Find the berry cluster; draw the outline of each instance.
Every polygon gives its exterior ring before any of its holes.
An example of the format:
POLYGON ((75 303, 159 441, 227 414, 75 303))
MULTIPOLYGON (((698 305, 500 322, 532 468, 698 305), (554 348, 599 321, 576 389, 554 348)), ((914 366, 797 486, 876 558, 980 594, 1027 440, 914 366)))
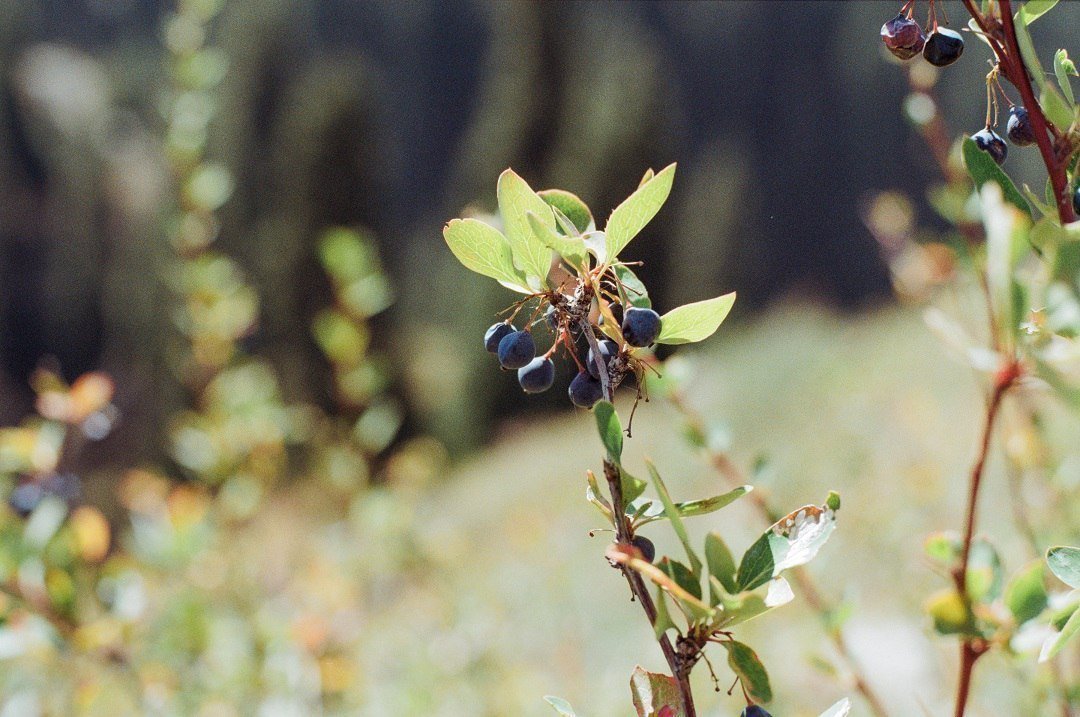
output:
MULTIPOLYGON (((950 65, 960 57, 964 48, 964 41, 958 33, 939 26, 934 6, 935 0, 930 0, 930 17, 928 24, 932 29, 929 36, 924 35, 922 28, 914 18, 915 0, 908 0, 895 18, 883 24, 881 31, 882 42, 892 54, 902 60, 908 60, 921 52, 926 61, 938 67, 950 65)), ((1021 147, 1030 146, 1036 142, 1036 135, 1027 109, 1012 102, 1005 93, 998 80, 998 69, 996 65, 987 76, 987 114, 985 127, 971 136, 978 148, 990 155, 998 165, 1004 164, 1009 149, 1004 139, 993 129, 997 121, 998 93, 1005 99, 1009 106, 1006 134, 1011 144, 1021 147)))
POLYGON ((909 60, 921 53, 925 61, 938 67, 948 66, 958 60, 964 49, 964 41, 960 34, 952 30, 939 26, 934 7, 934 0, 930 1, 931 18, 928 23, 931 30, 929 35, 924 34, 923 29, 914 18, 915 0, 908 0, 895 18, 883 24, 881 30, 882 41, 892 54, 903 61, 909 60))
POLYGON ((590 284, 579 279, 570 294, 556 290, 533 295, 514 306, 511 318, 488 327, 484 337, 485 350, 496 354, 502 369, 517 371, 519 384, 526 393, 541 393, 552 387, 555 377, 554 356, 563 348, 576 365, 577 373, 570 383, 568 392, 571 402, 578 407, 591 408, 605 396, 605 385, 612 392, 630 376, 639 377, 645 366, 634 350, 651 346, 661 334, 661 316, 651 308, 635 306, 622 307, 626 291, 612 271, 600 283, 602 297, 595 296, 590 284), (532 328, 543 322, 555 337, 547 352, 539 355, 532 328), (515 317, 535 299, 537 303, 533 308, 530 320, 520 329, 512 323, 515 317))

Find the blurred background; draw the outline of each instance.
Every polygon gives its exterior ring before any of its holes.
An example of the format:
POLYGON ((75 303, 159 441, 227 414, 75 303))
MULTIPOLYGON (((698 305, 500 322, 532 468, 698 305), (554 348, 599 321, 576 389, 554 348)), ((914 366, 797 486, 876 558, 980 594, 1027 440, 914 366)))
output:
MULTIPOLYGON (((401 2, 394 0, 5 0, 0 24, 0 425, 22 427, 0 454, 7 490, 44 485, 35 503, 12 507, 0 573, 15 583, 0 644, 1 714, 546 714, 542 694, 562 694, 585 715, 627 715, 629 670, 663 663, 617 575, 605 568, 581 477, 600 460, 589 416, 567 409, 564 375, 551 393, 527 399, 481 348, 482 332, 513 296, 462 269, 443 245, 441 225, 469 208, 494 211, 497 173, 511 166, 536 188, 561 187, 579 194, 601 222, 648 168, 680 163, 672 198, 630 250, 659 310, 737 289, 736 314, 716 338, 681 363, 694 409, 707 419, 715 447, 752 466, 772 501, 794 508, 838 488, 846 498, 841 531, 815 567, 828 594, 852 599, 851 646, 899 715, 941 711, 951 689, 952 645, 931 638, 919 604, 937 580, 920 557, 925 533, 955 525, 982 400, 975 377, 949 362, 919 317, 928 296, 965 315, 979 310, 963 287, 938 291, 933 253, 903 253, 895 234, 929 240, 946 230, 923 196, 941 172, 918 129, 907 74, 883 52, 877 31, 899 2, 401 2), (67 507, 30 550, 14 513, 36 516, 52 496, 67 507), (57 475, 75 478, 77 495, 46 487, 57 475), (44 621, 10 617, 30 605, 44 621)), ((778 714, 816 714, 850 690, 811 613, 796 605, 752 634, 773 674, 778 714)), ((655 457, 673 490, 688 498, 716 486, 707 461, 670 428, 686 416, 660 399, 638 407, 632 453, 655 457)), ((966 56, 937 80, 924 76, 953 135, 982 128, 988 52, 970 37, 966 56)), ((1003 677, 983 691, 974 714, 1038 714, 1038 677, 1000 666, 1003 677)), ((1035 29, 1038 47, 1076 46, 1080 4, 1066 3, 1035 29)), ((763 525, 737 504, 722 524, 748 544, 763 525)), ((1040 187, 1037 152, 1013 152, 1009 173, 1040 187)), ((738 700, 713 692, 702 680, 705 714, 736 714, 738 700)), ((1015 568, 1028 558, 1020 538, 1005 550, 1015 568)), ((965 17, 959 2, 944 3, 955 26, 965 17)))

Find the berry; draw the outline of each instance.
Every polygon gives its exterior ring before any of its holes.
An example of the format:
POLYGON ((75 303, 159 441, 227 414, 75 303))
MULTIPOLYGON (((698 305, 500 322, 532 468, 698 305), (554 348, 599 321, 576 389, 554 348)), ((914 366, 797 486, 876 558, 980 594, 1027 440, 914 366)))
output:
POLYGON ((515 331, 515 327, 511 324, 504 322, 493 324, 485 333, 484 340, 485 347, 488 352, 496 353, 500 342, 505 336, 515 331))
POLYGON ((937 28, 926 39, 922 52, 924 59, 931 64, 940 67, 950 65, 960 57, 964 49, 964 42, 959 33, 945 28, 937 28))
POLYGON ((919 24, 915 21, 904 17, 901 13, 895 18, 883 24, 881 30, 881 38, 887 48, 893 55, 902 60, 910 59, 922 51, 926 39, 919 24))
POLYGON ((1007 146, 1003 139, 995 132, 989 128, 985 128, 971 136, 978 148, 989 154, 999 166, 1005 161, 1007 154, 1007 146))
POLYGON ((1080 214, 1080 184, 1074 190, 1072 200, 1074 211, 1078 214, 1080 214))
MULTIPOLYGON (((597 343, 603 363, 606 368, 609 365, 611 360, 618 352, 618 344, 610 339, 605 339, 597 343)), ((594 351, 590 348, 587 355, 586 363, 586 367, 590 375, 594 378, 600 379, 599 369, 596 364, 594 351)))
POLYGON ((1013 106, 1009 112, 1009 118, 1007 124, 1007 135, 1010 141, 1017 146, 1028 146, 1035 143, 1036 139, 1034 129, 1031 123, 1028 111, 1023 106, 1013 106))
POLYGON ((654 310, 646 308, 630 307, 625 312, 622 324, 622 332, 625 339, 631 346, 644 347, 651 345, 659 335, 661 327, 661 318, 654 310))
POLYGON ((44 497, 45 493, 41 486, 36 481, 30 481, 21 484, 14 488, 9 495, 8 500, 10 506, 15 513, 22 517, 26 517, 34 510, 44 497))
POLYGON ((632 545, 642 552, 643 557, 647 562, 652 563, 655 557, 655 547, 651 540, 641 535, 636 535, 632 541, 632 545))
POLYGON ((569 399, 577 406, 583 408, 592 408, 603 396, 603 391, 601 383, 598 379, 592 377, 586 372, 579 372, 571 382, 568 391, 569 399))
POLYGON ((771 717, 771 714, 763 708, 757 705, 749 705, 742 711, 742 717, 771 717))
POLYGON ((551 359, 543 357, 536 357, 526 365, 518 369, 518 381, 525 393, 539 393, 548 390, 554 382, 555 370, 554 364, 551 359))
POLYGON ((508 369, 517 369, 526 365, 534 358, 536 351, 534 339, 529 331, 514 331, 501 338, 498 347, 498 359, 502 367, 508 369))

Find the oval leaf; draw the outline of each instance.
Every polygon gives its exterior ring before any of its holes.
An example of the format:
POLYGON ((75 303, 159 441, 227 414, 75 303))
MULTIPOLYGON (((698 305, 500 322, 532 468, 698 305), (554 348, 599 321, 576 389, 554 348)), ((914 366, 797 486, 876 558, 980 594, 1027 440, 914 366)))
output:
POLYGON ((573 224, 580 234, 594 228, 594 221, 590 209, 579 197, 572 193, 561 189, 550 189, 538 192, 539 196, 548 204, 559 209, 573 224))
POLYGON ((507 169, 499 177, 497 189, 499 209, 515 265, 529 277, 536 277, 542 286, 546 286, 546 280, 551 264, 551 249, 537 239, 529 223, 527 213, 533 211, 545 226, 554 231, 556 225, 553 213, 547 204, 525 181, 511 169, 507 169))
POLYGON ((620 252, 657 213, 666 201, 672 186, 676 165, 673 163, 644 183, 612 212, 605 228, 606 238, 606 257, 608 261, 614 261, 620 252))
POLYGON ((970 137, 966 137, 963 141, 962 148, 964 163, 978 190, 988 181, 993 181, 1001 187, 1004 199, 1026 213, 1030 219, 1031 215, 1030 207, 1011 179, 994 161, 987 152, 981 151, 970 137))
POLYGON ((576 268, 580 267, 585 263, 586 249, 584 241, 578 236, 565 236, 558 234, 549 227, 534 213, 530 211, 526 215, 531 229, 535 238, 543 244, 556 252, 572 266, 576 268))
POLYGON ((675 345, 697 342, 709 337, 717 330, 728 314, 737 295, 733 292, 716 298, 684 305, 670 311, 661 317, 661 331, 656 343, 675 345))
MULTIPOLYGON (((608 459, 616 465, 620 464, 623 445, 623 434, 621 423, 612 403, 603 399, 594 406, 594 414, 599 435, 607 451, 608 459)), ((627 503, 632 499, 626 499, 627 503)))
POLYGON ((677 680, 669 675, 648 672, 638 665, 632 674, 630 683, 634 706, 639 717, 684 717, 685 713, 677 680))
POLYGON ((508 288, 523 293, 530 293, 524 276, 515 268, 507 239, 495 228, 477 219, 452 219, 444 228, 443 233, 444 239, 452 252, 465 267, 475 272, 496 280, 508 288))
POLYGON ((754 651, 748 646, 743 643, 735 641, 721 643, 728 651, 728 663, 734 673, 739 677, 746 692, 757 702, 766 703, 771 702, 772 694, 767 671, 754 651))
POLYGON ((1050 548, 1047 553, 1046 560, 1052 572, 1063 582, 1073 588, 1080 588, 1080 548, 1060 546, 1050 548))

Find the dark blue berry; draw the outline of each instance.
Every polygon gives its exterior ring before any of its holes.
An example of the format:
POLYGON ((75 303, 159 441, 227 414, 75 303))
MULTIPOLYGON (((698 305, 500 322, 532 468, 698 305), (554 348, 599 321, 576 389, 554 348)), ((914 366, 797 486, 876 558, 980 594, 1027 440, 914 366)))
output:
POLYGON ((994 160, 999 165, 1003 164, 1007 155, 1007 146, 1003 139, 995 132, 989 128, 985 128, 971 136, 978 148, 989 154, 994 160))
POLYGON ((938 28, 927 37, 922 52, 924 59, 931 64, 940 67, 950 65, 960 57, 964 49, 964 41, 960 34, 947 28, 938 28))
POLYGON ((758 705, 749 705, 742 711, 742 717, 771 717, 771 714, 763 708, 758 705))
POLYGON ((555 370, 554 364, 551 359, 543 357, 536 357, 526 365, 518 369, 518 382, 526 393, 538 393, 548 390, 554 382, 555 370))
POLYGON ((1009 118, 1007 124, 1007 135, 1009 139, 1014 145, 1021 146, 1028 146, 1036 142, 1036 137, 1028 112, 1024 107, 1018 106, 1013 106, 1009 112, 1009 118))
POLYGON ((641 551, 644 559, 648 562, 652 563, 655 558, 655 547, 651 540, 641 535, 636 535, 632 541, 632 545, 641 551))
POLYGON ((919 24, 912 19, 906 18, 901 14, 895 18, 883 24, 881 31, 881 37, 885 45, 892 54, 902 60, 910 59, 922 51, 926 39, 919 24))
POLYGON ((26 517, 34 510, 44 497, 45 493, 41 486, 37 482, 31 481, 20 484, 14 488, 9 495, 8 500, 10 506, 16 513, 22 517, 26 517))
POLYGON ((573 404, 582 408, 592 408, 603 396, 603 391, 601 383, 598 379, 592 377, 586 372, 579 372, 571 382, 567 392, 573 404))
POLYGON ((484 340, 485 347, 488 352, 495 353, 498 351, 499 344, 502 338, 516 330, 513 325, 504 322, 500 322, 491 326, 485 333, 484 340))
POLYGON ((559 314, 554 305, 548 307, 545 313, 545 319, 548 326, 553 332, 558 330, 559 326, 559 314))
POLYGON ((626 310, 622 325, 622 333, 628 344, 637 347, 646 347, 652 344, 659 335, 661 328, 661 319, 658 313, 651 309, 638 307, 631 307, 626 310))
MULTIPOLYGON (((612 359, 618 352, 618 344, 610 339, 604 339, 598 343, 601 358, 605 367, 609 365, 612 359)), ((590 375, 594 378, 600 378, 600 373, 595 360, 594 351, 590 348, 587 355, 586 367, 590 375)))
POLYGON ((523 367, 533 359, 536 353, 534 339, 529 331, 515 331, 503 337, 498 346, 498 359, 502 367, 508 369, 515 369, 523 367))
POLYGON ((1074 211, 1075 213, 1080 214, 1080 184, 1074 190, 1072 200, 1074 211))

